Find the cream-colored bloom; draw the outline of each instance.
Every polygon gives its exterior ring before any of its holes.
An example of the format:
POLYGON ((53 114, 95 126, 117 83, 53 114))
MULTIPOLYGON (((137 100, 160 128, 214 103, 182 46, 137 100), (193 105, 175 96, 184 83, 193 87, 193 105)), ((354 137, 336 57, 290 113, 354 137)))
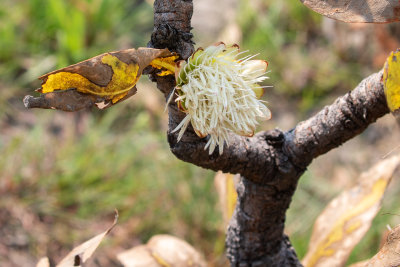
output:
POLYGON ((271 113, 259 98, 263 95, 264 89, 258 84, 266 79, 267 62, 262 60, 251 60, 251 56, 239 58, 241 54, 237 45, 227 47, 224 43, 219 43, 203 50, 199 48, 187 61, 180 61, 176 74, 177 85, 176 90, 178 96, 177 100, 179 108, 187 114, 180 124, 173 131, 180 130, 178 137, 179 142, 190 121, 198 137, 210 136, 205 148, 209 148, 210 155, 219 145, 219 154, 223 153, 224 142, 228 144, 230 131, 243 136, 252 136, 258 123, 256 118, 270 119, 271 113))

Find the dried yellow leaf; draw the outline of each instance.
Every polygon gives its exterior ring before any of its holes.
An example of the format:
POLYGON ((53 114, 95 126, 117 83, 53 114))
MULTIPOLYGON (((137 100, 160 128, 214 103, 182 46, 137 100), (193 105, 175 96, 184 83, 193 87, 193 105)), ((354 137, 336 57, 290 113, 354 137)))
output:
POLYGON ((308 251, 302 262, 305 267, 334 266, 343 266, 355 245, 360 241, 369 228, 373 219, 379 210, 381 202, 387 186, 391 179, 393 173, 400 164, 400 156, 395 156, 379 162, 367 172, 362 174, 357 185, 353 188, 344 192, 329 203, 329 204, 316 220, 310 242, 308 251))
POLYGON ((310 259, 305 266, 316 266, 316 264, 321 258, 333 255, 337 250, 331 246, 335 243, 343 240, 347 234, 350 234, 356 230, 361 226, 361 222, 357 221, 351 222, 375 205, 381 198, 386 188, 387 180, 381 180, 377 181, 372 187, 372 191, 365 196, 360 202, 349 210, 338 219, 330 231, 327 235, 318 246, 312 257, 310 259))
POLYGON ((399 61, 400 51, 396 51, 391 53, 386 62, 383 75, 384 86, 385 96, 386 94, 387 103, 389 108, 392 112, 400 108, 400 63, 399 61))
POLYGON ((152 252, 151 254, 153 257, 157 262, 159 264, 163 267, 171 267, 171 265, 167 262, 160 256, 155 252, 152 252))
POLYGON ((178 57, 167 49, 140 48, 136 49, 135 48, 118 51, 105 53, 86 60, 49 73, 38 78, 42 81, 42 86, 38 91, 44 94, 39 97, 26 96, 24 99, 24 105, 28 108, 46 108, 57 109, 67 111, 74 111, 95 106, 101 109, 107 108, 130 97, 135 94, 137 90, 135 86, 143 71, 154 59, 161 58, 154 63, 163 71, 162 74, 167 75, 174 71, 173 60, 178 57))
POLYGON ((225 225, 228 225, 229 221, 233 214, 236 206, 237 200, 236 184, 237 184, 240 178, 240 174, 232 175, 234 174, 224 173, 220 171, 215 174, 214 180, 214 184, 216 188, 218 195, 220 208, 222 212, 225 225))
POLYGON ((158 74, 159 76, 174 75, 175 73, 175 60, 179 57, 175 55, 167 57, 159 58, 154 59, 150 64, 153 68, 156 68, 162 70, 162 72, 158 74))
POLYGON ((99 86, 80 74, 67 72, 59 72, 49 75, 42 86, 41 93, 48 93, 57 90, 65 90, 73 88, 80 92, 106 97, 112 99, 114 103, 123 98, 129 90, 131 90, 138 80, 140 76, 138 73, 139 68, 138 64, 127 64, 118 59, 117 57, 110 54, 106 54, 101 58, 101 62, 111 67, 113 72, 111 80, 106 86, 99 86))
POLYGON ((235 187, 235 183, 234 181, 235 175, 229 174, 229 177, 228 175, 226 183, 227 197, 227 214, 228 218, 231 218, 234 212, 236 206, 237 198, 237 193, 235 187))

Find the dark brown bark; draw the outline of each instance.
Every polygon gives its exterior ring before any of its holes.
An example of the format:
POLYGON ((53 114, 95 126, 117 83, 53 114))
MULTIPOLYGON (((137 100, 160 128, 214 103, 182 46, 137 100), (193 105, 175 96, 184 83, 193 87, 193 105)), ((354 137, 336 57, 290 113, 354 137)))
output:
POLYGON ((148 46, 155 48, 167 48, 171 51, 175 51, 184 59, 188 58, 193 53, 194 49, 192 39, 193 36, 190 32, 191 28, 191 19, 193 12, 193 5, 192 0, 156 0, 154 3, 154 29, 151 36, 151 40, 148 46))
MULTIPOLYGON (((168 140, 172 152, 180 159, 208 169, 241 174, 242 178, 237 188, 238 194, 238 202, 227 232, 227 254, 232 266, 301 266, 288 238, 283 232, 286 213, 300 177, 314 158, 325 153, 357 135, 380 117, 389 112, 384 95, 381 79, 382 73, 376 73, 363 80, 354 90, 341 97, 308 120, 301 122, 292 130, 285 132, 276 129, 271 131, 261 132, 250 138, 230 135, 230 147, 225 147, 222 156, 215 152, 210 156, 204 149, 207 139, 198 137, 190 126, 179 143, 176 134, 171 132, 185 116, 172 100, 169 106, 169 121, 168 140)), ((174 0, 155 0, 155 27, 149 47, 168 48, 179 53, 183 59, 187 58, 194 49, 190 37, 190 20, 192 12, 192 1, 174 0)), ((167 97, 176 85, 173 77, 153 77, 159 89, 167 97)))
POLYGON ((292 157, 295 163, 301 166, 307 165, 314 158, 331 150, 364 131, 369 125, 384 115, 389 112, 384 93, 381 72, 373 74, 366 78, 353 90, 342 97, 338 98, 332 105, 326 107, 313 117, 305 121, 298 124, 294 130, 288 132, 286 135, 287 142, 285 148, 292 157))

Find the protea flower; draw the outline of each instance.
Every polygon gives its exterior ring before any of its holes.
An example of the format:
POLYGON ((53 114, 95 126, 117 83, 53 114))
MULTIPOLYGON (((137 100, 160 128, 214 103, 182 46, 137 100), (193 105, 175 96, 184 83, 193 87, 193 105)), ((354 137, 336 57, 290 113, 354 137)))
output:
POLYGON ((188 60, 179 62, 176 74, 176 87, 178 107, 187 115, 173 131, 180 130, 178 137, 179 142, 190 121, 198 137, 210 137, 204 149, 210 148, 208 153, 212 154, 218 144, 219 154, 223 153, 224 142, 228 143, 228 133, 232 132, 244 136, 253 136, 258 123, 256 118, 270 119, 271 113, 260 98, 264 92, 264 87, 258 84, 268 78, 265 76, 268 63, 262 60, 252 60, 253 56, 248 56, 241 59, 238 45, 227 46, 223 43, 219 43, 204 49, 198 49, 188 60))

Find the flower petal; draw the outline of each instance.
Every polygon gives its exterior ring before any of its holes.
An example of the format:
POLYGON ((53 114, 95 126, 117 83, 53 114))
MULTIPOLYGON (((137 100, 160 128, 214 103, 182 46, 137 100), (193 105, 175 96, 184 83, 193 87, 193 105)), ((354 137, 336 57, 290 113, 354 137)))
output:
POLYGON ((245 62, 243 68, 242 75, 253 78, 253 79, 261 76, 265 74, 268 66, 268 62, 264 60, 250 60, 245 62))
POLYGON ((254 92, 257 99, 260 99, 263 95, 265 93, 265 89, 261 86, 257 84, 254 84, 252 87, 253 92, 254 92))

